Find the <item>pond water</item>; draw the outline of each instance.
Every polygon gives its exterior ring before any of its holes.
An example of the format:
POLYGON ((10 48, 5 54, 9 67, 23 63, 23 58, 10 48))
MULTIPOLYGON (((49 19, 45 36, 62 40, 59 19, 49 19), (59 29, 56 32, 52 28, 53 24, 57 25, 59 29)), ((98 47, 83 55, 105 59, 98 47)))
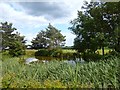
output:
POLYGON ((32 58, 27 58, 25 62, 26 64, 30 64, 29 63, 38 61, 38 59, 31 57, 32 58))
MULTIPOLYGON (((61 61, 61 59, 49 57, 41 57, 41 59, 36 59, 38 58, 30 57, 32 58, 27 58, 25 62, 26 64, 30 64, 32 62, 38 62, 39 61, 40 62, 47 63, 53 60, 56 60, 61 61)), ((77 63, 84 63, 85 61, 81 58, 75 58, 77 59, 72 60, 74 59, 68 60, 64 60, 64 62, 69 64, 74 65, 77 63)))

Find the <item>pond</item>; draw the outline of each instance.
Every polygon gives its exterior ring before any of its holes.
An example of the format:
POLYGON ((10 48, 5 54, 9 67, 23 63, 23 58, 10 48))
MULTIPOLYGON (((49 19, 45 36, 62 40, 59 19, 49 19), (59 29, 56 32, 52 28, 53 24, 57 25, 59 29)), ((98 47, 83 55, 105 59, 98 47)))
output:
POLYGON ((62 60, 58 58, 48 57, 39 57, 39 59, 34 57, 29 57, 31 58, 27 58, 25 62, 26 64, 30 64, 32 62, 38 62, 47 63, 53 60, 61 61, 65 61, 63 62, 74 65, 79 62, 80 63, 84 63, 85 62, 82 58, 78 58, 69 60, 62 60))
POLYGON ((29 63, 38 61, 38 59, 31 57, 32 58, 27 58, 25 61, 26 64, 30 64, 29 63))

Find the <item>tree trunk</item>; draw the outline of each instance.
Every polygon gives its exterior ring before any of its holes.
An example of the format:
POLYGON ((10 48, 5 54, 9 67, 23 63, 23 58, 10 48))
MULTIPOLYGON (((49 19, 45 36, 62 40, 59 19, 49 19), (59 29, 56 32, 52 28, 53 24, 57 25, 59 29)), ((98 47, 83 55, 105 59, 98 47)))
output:
POLYGON ((104 57, 104 47, 102 47, 102 54, 104 57))

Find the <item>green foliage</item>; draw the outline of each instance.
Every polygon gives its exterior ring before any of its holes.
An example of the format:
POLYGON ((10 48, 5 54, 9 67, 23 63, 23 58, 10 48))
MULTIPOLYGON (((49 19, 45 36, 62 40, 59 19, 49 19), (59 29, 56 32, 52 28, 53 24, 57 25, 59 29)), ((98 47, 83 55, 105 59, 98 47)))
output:
POLYGON ((30 49, 32 50, 27 49, 25 50, 26 52, 26 56, 31 57, 35 55, 35 53, 37 50, 30 49))
POLYGON ((45 80, 43 84, 45 87, 46 88, 67 88, 62 84, 64 83, 62 83, 58 80, 45 80))
POLYGON ((47 48, 51 49, 60 48, 62 46, 64 46, 65 42, 64 44, 65 38, 66 37, 62 35, 60 31, 60 30, 57 29, 50 24, 49 25, 46 30, 47 31, 43 31, 43 30, 38 33, 37 37, 32 40, 32 44, 33 48, 38 49, 43 48, 47 48))
POLYGON ((120 53, 119 53, 115 51, 111 51, 102 58, 106 59, 114 57, 112 56, 116 57, 120 57, 120 53))
POLYGON ((0 28, 5 32, 1 34, 3 34, 2 37, 3 41, 2 39, 2 48, 4 51, 6 47, 9 48, 9 54, 14 57, 15 56, 20 56, 25 54, 25 41, 27 40, 24 40, 24 36, 20 36, 20 33, 16 32, 17 33, 12 33, 16 30, 18 29, 12 27, 12 23, 7 23, 9 22, 2 23, 1 21, 1 25, 2 25, 0 28))
POLYGON ((25 47, 21 42, 15 41, 16 42, 12 42, 9 47, 10 47, 9 52, 10 55, 14 57, 17 56, 17 57, 23 55, 25 55, 25 47))
POLYGON ((95 51, 100 48, 102 49, 102 53, 104 56, 104 47, 108 47, 115 50, 115 51, 120 52, 120 19, 119 14, 120 16, 120 2, 113 2, 115 3, 108 2, 104 3, 98 2, 93 2, 89 3, 85 2, 84 6, 82 7, 84 10, 84 12, 78 11, 78 17, 72 21, 71 20, 72 27, 68 28, 73 31, 73 32, 76 36, 76 38, 74 40, 74 47, 78 52, 85 53, 87 51, 95 52, 95 51))
POLYGON ((65 60, 68 59, 69 60, 75 58, 73 59, 80 57, 76 51, 75 50, 71 50, 57 49, 51 49, 53 50, 45 49, 41 49, 35 52, 35 54, 36 58, 40 58, 41 56, 50 57, 55 57, 54 60, 56 58, 57 60, 57 58, 61 60, 65 60))
POLYGON ((2 43, 2 48, 5 49, 5 48, 10 46, 13 41, 14 44, 14 41, 19 41, 23 43, 25 43, 24 36, 20 36, 20 33, 16 32, 17 33, 12 33, 16 30, 18 29, 15 28, 11 26, 14 24, 6 22, 4 23, 1 22, 2 27, 1 25, 0 29, 4 31, 2 34, 2 40, 3 38, 2 43))
POLYGON ((36 53, 35 51, 35 56, 52 56, 52 54, 56 51, 52 50, 45 49, 42 49, 38 50, 36 53))
POLYGON ((113 88, 118 88, 119 86, 119 64, 120 58, 115 58, 109 59, 105 61, 102 60, 98 62, 91 62, 83 64, 77 63, 77 65, 73 66, 62 61, 58 62, 59 61, 52 61, 48 63, 45 64, 41 63, 35 63, 29 66, 29 65, 22 64, 18 62, 19 60, 19 58, 6 58, 4 57, 5 61, 4 59, 2 65, 3 74, 2 72, 3 81, 2 79, 3 88, 8 88, 12 87, 17 88, 55 88, 60 88, 64 87, 69 88, 95 88, 93 87, 100 88, 108 88, 109 86, 113 88))
POLYGON ((52 56, 55 57, 61 58, 63 55, 63 51, 60 49, 56 49, 58 50, 54 50, 52 53, 52 56))
POLYGON ((1 25, 0 30, 1 30, 5 31, 2 33, 2 39, 3 37, 2 44, 2 49, 3 49, 9 46, 9 42, 13 41, 13 36, 15 35, 11 34, 17 29, 12 27, 12 23, 8 23, 8 22, 3 23, 1 22, 2 27, 1 25))
POLYGON ((82 53, 82 58, 86 61, 97 61, 101 59, 102 59, 102 55, 101 55, 94 53, 84 53, 83 55, 82 53))

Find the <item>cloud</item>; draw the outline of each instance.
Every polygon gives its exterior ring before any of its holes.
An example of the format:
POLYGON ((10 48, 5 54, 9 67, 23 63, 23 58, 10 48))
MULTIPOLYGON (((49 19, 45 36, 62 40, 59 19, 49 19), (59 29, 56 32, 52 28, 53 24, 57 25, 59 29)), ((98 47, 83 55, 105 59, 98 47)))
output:
MULTIPOLYGON (((67 24, 72 20, 77 17, 77 10, 81 10, 81 6, 83 5, 83 0, 79 1, 81 0, 62 0, 58 2, 58 0, 55 2, 36 2, 38 3, 32 2, 1 2, 0 5, 0 22, 4 22, 7 21, 13 23, 13 26, 17 28, 20 33, 25 36, 29 43, 32 38, 36 36, 36 32, 37 34, 41 28, 46 29, 42 27, 47 27, 47 26, 50 22, 52 25, 59 24, 67 24)), ((70 33, 70 31, 62 29, 62 33, 66 36, 66 45, 73 45, 73 41, 75 36, 74 35, 70 33)))
POLYGON ((17 23, 21 25, 22 23, 22 25, 26 24, 30 26, 31 25, 33 24, 34 25, 38 23, 40 24, 44 24, 48 22, 44 17, 45 16, 32 16, 25 13, 21 11, 18 11, 16 10, 7 3, 0 3, 0 10, 1 8, 0 13, 1 13, 0 16, 0 20, 8 21, 12 22, 16 24, 17 23))
POLYGON ((20 5, 25 9, 26 13, 27 13, 34 16, 43 16, 48 19, 58 18, 65 17, 70 14, 69 10, 70 11, 68 7, 67 9, 67 7, 64 3, 52 2, 19 2, 18 4, 20 5))

